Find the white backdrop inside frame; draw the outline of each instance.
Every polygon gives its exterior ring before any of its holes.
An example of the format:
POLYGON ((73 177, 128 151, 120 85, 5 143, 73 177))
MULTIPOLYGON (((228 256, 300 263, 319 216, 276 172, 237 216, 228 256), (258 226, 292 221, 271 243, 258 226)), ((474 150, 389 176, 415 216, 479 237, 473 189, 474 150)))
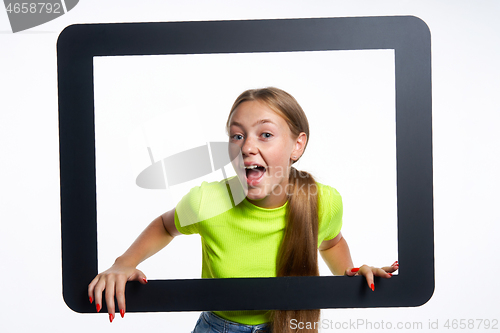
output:
MULTIPOLYGON (((135 185, 136 176, 151 163, 147 147, 151 147, 155 160, 214 141, 227 141, 225 125, 230 108, 235 98, 245 89, 272 86, 284 89, 296 98, 308 116, 311 132, 307 149, 296 167, 309 172, 320 182, 336 188, 342 196, 344 205, 343 234, 348 242, 355 265, 368 264, 378 266, 389 265, 397 259, 397 217, 394 50, 365 50, 361 51, 333 51, 233 54, 94 57, 98 246, 99 272, 108 268, 154 218, 173 207, 191 188, 204 182, 224 179, 221 171, 165 190, 145 190, 135 185)), ((179 236, 164 250, 141 264, 149 279, 199 278, 201 274, 201 249, 199 236, 179 236)), ((328 268, 320 259, 320 274, 330 275, 328 268)))

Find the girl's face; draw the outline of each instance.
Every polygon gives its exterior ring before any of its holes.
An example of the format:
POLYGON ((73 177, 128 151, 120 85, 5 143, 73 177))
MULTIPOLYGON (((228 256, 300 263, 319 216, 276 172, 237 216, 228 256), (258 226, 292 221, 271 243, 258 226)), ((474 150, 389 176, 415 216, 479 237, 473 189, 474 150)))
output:
POLYGON ((265 208, 274 208, 282 206, 287 201, 288 180, 291 163, 299 158, 303 152, 307 138, 305 133, 301 133, 298 137, 294 138, 287 123, 284 119, 265 104, 259 101, 247 101, 240 104, 234 111, 230 119, 228 132, 230 142, 236 144, 241 150, 245 169, 243 173, 245 179, 240 180, 246 182, 248 187, 247 199, 255 205, 265 208))

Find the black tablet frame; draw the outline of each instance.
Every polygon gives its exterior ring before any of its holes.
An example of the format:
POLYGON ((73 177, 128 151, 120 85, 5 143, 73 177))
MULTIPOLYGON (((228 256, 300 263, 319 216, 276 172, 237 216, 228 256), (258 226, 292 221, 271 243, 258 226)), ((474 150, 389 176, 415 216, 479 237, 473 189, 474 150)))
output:
POLYGON ((424 21, 412 16, 389 17, 319 18, 230 21, 96 24, 68 26, 60 35, 57 44, 58 66, 62 247, 63 296, 67 305, 75 311, 83 313, 95 312, 95 307, 88 302, 87 285, 97 273, 97 234, 93 65, 93 56, 277 52, 340 50, 392 49, 395 53, 398 233, 399 276, 376 280, 376 290, 371 292, 362 278, 334 277, 296 277, 176 280, 152 280, 146 285, 133 282, 126 284, 127 312, 275 309, 352 308, 420 306, 430 299, 434 291, 433 184, 432 156, 431 54, 430 32, 424 21))

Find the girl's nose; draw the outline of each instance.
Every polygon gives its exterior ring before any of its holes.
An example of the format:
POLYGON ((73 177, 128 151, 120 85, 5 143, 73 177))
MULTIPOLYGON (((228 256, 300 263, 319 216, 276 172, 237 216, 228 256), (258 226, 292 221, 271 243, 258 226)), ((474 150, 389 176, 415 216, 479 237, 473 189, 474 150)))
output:
POLYGON ((245 155, 252 155, 257 153, 258 151, 257 143, 251 138, 247 138, 244 143, 242 147, 242 154, 245 155))

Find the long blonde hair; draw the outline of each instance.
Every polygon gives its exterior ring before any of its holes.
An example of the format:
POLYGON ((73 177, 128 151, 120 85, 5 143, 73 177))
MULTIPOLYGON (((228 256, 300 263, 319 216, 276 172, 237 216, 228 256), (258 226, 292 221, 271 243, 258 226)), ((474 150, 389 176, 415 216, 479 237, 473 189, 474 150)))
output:
MULTIPOLYGON (((316 183, 313 177, 308 173, 291 167, 289 177, 289 185, 288 202, 286 216, 286 224, 284 237, 278 253, 276 271, 277 277, 288 276, 318 276, 318 203, 316 183)), ((245 101, 258 101, 262 102, 279 115, 287 122, 292 134, 296 139, 303 131, 309 140, 309 125, 306 115, 294 97, 282 90, 274 87, 267 88, 247 90, 238 97, 231 108, 226 127, 228 127, 231 116, 237 107, 245 101)), ((272 321, 273 333, 284 333, 295 332, 290 327, 290 320, 295 319, 299 322, 319 322, 320 310, 275 310, 272 314, 272 321)), ((300 330, 304 332, 317 332, 317 328, 309 330, 300 330)), ((298 159, 291 163, 295 163, 298 159)))

